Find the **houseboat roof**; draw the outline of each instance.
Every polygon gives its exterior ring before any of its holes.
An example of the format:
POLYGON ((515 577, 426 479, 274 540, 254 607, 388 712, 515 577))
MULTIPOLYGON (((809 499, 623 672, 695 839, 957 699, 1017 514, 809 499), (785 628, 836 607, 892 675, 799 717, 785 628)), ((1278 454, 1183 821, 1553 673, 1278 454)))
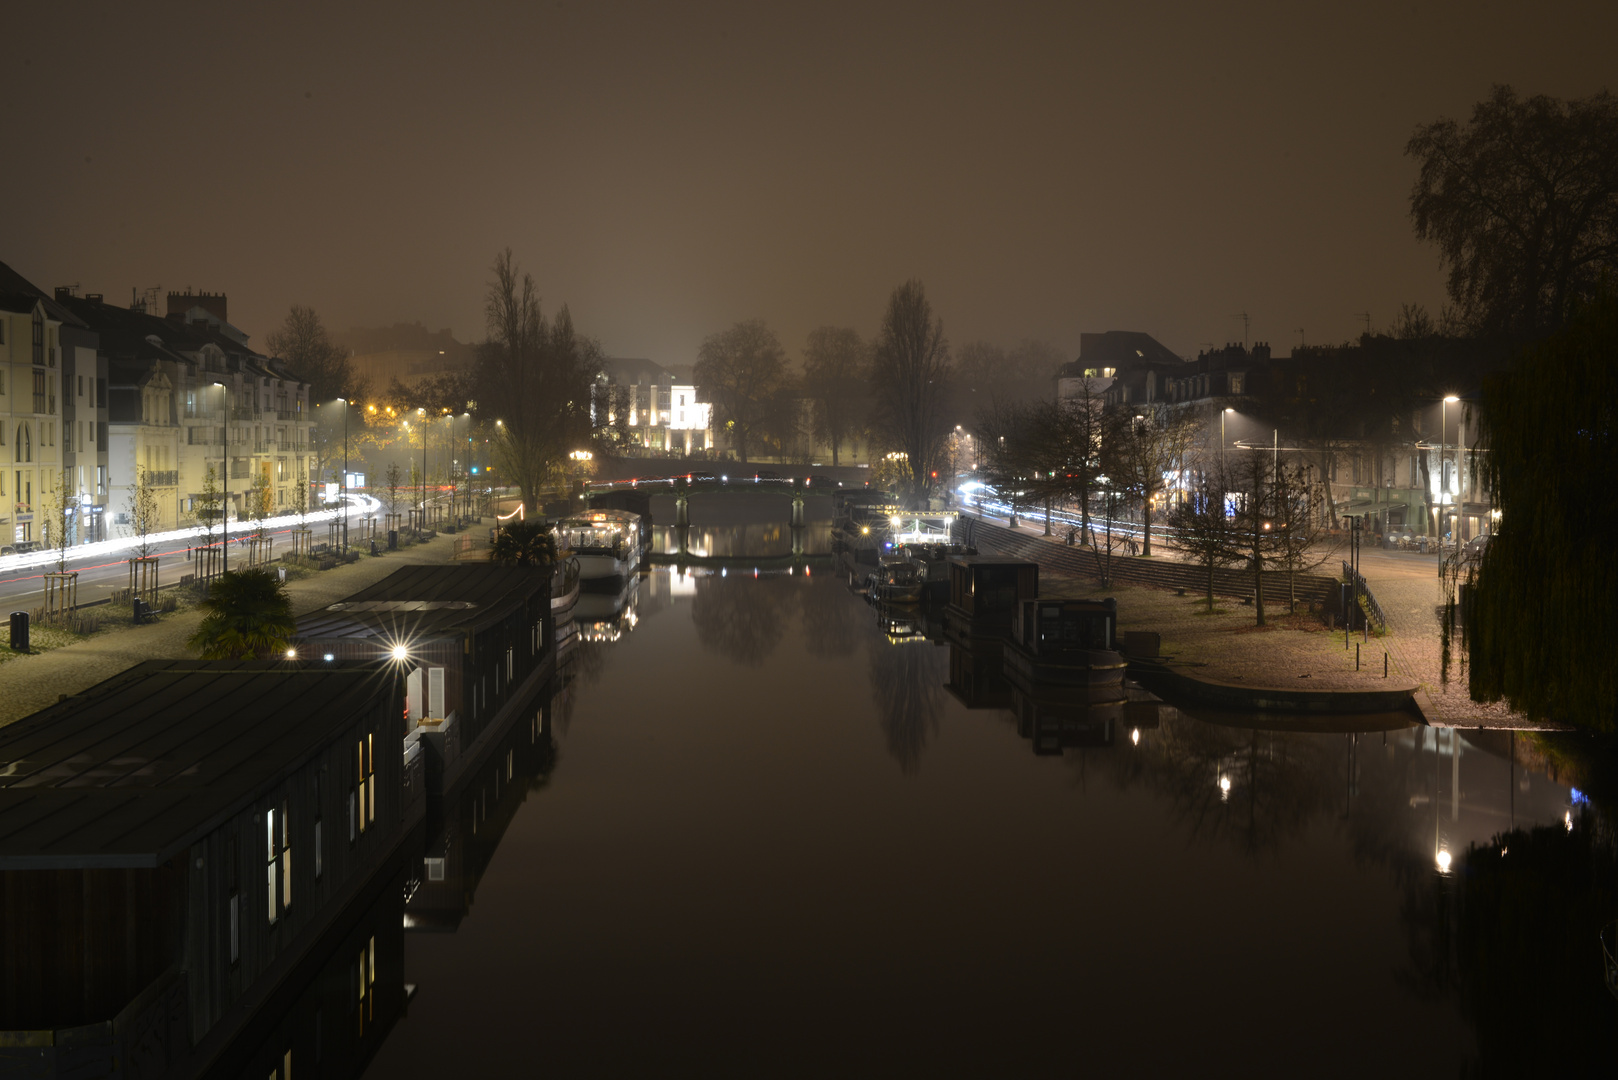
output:
POLYGON ((160 866, 242 810, 370 713, 383 722, 396 713, 394 681, 374 666, 302 665, 296 662, 159 660, 146 662, 0 730, 0 869, 83 868, 147 868, 160 866))
POLYGON ((1039 566, 1036 561, 993 555, 954 555, 950 559, 951 564, 966 567, 993 566, 1039 566))
POLYGON ((552 572, 550 567, 508 567, 485 563, 470 565, 420 565, 403 567, 375 584, 299 619, 296 639, 304 641, 354 638, 390 640, 439 638, 481 629, 501 620, 536 597, 550 595, 552 572))

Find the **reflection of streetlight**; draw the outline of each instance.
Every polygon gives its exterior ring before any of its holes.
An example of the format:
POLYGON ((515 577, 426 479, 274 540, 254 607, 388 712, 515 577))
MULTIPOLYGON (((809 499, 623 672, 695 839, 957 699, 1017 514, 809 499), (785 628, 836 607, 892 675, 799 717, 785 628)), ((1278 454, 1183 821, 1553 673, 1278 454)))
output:
POLYGON ((1447 874, 1451 868, 1452 856, 1447 850, 1440 849, 1436 855, 1435 860, 1438 871, 1442 874, 1447 874))
POLYGON ((1222 802, 1228 801, 1228 796, 1231 789, 1231 783, 1228 775, 1222 775, 1219 779, 1219 788, 1221 793, 1220 797, 1222 802))
POLYGON ((1131 733, 1131 738, 1132 744, 1138 746, 1140 739, 1140 732, 1138 728, 1134 728, 1131 733))
POLYGON ((1445 458, 1446 446, 1445 423, 1448 404, 1459 400, 1457 395, 1446 395, 1440 403, 1440 423, 1441 435, 1439 451, 1439 476, 1438 519, 1435 524, 1438 531, 1437 539, 1439 547, 1438 575, 1441 579, 1444 573, 1443 554, 1443 532, 1445 499, 1447 492, 1447 479, 1445 475, 1445 458))

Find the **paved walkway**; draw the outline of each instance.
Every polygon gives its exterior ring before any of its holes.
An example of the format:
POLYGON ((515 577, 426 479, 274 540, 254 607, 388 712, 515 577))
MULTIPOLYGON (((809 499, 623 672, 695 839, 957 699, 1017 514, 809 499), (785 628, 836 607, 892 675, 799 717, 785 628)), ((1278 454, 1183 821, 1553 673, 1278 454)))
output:
POLYGON ((1442 589, 1435 560, 1424 561, 1428 576, 1403 575, 1382 561, 1362 559, 1361 571, 1387 619, 1388 633, 1383 639, 1399 671, 1422 686, 1415 699, 1430 726, 1513 729, 1559 729, 1565 725, 1535 723, 1502 703, 1486 704, 1471 701, 1467 687, 1467 676, 1459 634, 1453 640, 1448 683, 1443 678, 1441 625, 1442 589))
MULTIPOLYGON (((161 616, 155 624, 107 631, 63 648, 0 663, 0 727, 58 701, 61 696, 76 694, 145 660, 195 657, 186 644, 203 615, 196 609, 161 616)), ((404 565, 446 562, 454 558, 457 540, 468 534, 440 534, 436 539, 377 557, 364 556, 356 563, 315 574, 287 583, 295 615, 301 616, 339 600, 383 578, 404 565)))

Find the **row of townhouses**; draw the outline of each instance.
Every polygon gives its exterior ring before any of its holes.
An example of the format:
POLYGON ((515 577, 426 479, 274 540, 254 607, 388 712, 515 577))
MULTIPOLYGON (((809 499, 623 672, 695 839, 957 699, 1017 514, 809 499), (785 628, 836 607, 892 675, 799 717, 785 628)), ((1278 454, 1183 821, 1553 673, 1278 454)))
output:
POLYGON ((156 497, 154 532, 195 523, 210 470, 233 519, 255 515, 254 499, 268 501, 268 512, 290 512, 308 483, 312 418, 307 385, 278 361, 250 348, 247 335, 230 323, 224 294, 170 292, 162 315, 150 309, 156 301, 136 300, 128 308, 109 304, 101 294, 78 295, 69 287, 47 294, 0 262, 0 462, 0 537, 7 546, 55 542, 46 524, 63 504, 72 509, 66 534, 70 545, 129 535, 134 489, 143 481, 156 497))

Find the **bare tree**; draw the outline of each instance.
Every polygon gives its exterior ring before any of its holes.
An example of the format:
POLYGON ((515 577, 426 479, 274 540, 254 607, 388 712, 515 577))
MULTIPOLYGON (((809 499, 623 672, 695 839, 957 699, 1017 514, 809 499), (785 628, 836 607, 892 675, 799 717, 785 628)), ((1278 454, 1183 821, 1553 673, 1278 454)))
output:
POLYGON ((815 423, 817 435, 828 443, 832 452, 832 465, 838 465, 841 445, 850 440, 864 425, 869 397, 869 384, 866 378, 869 362, 869 349, 854 329, 824 326, 810 332, 804 352, 806 394, 815 402, 815 423))
MULTIPOLYGON (((267 350, 284 360, 293 375, 310 386, 310 403, 321 407, 340 397, 354 403, 369 395, 369 383, 356 372, 346 350, 333 342, 313 307, 293 305, 281 327, 269 333, 265 339, 267 350)), ((310 451, 315 459, 317 475, 324 477, 333 453, 340 453, 343 428, 342 409, 325 407, 314 409, 310 451)))
POLYGON ((1103 469, 1113 482, 1141 511, 1143 527, 1142 555, 1151 556, 1153 506, 1167 489, 1169 475, 1181 469, 1197 430, 1195 420, 1189 411, 1160 403, 1139 408, 1130 406, 1113 408, 1105 416, 1101 455, 1103 469))
POLYGON ((901 454, 908 480, 906 495, 917 509, 926 509, 950 429, 945 410, 950 373, 950 358, 941 320, 935 317, 921 281, 913 279, 895 289, 890 298, 874 353, 872 373, 876 431, 883 442, 901 454))
POLYGON ((1448 118, 1417 127, 1405 150, 1421 167, 1409 200, 1416 236, 1436 243, 1449 270, 1448 292, 1469 324, 1476 330, 1534 335, 1561 326, 1579 300, 1594 295, 1603 274, 1618 268, 1618 98, 1606 91, 1571 102, 1540 95, 1521 101, 1509 86, 1496 86, 1488 99, 1477 104, 1466 127, 1448 118))
POLYGON ((1289 611, 1296 611, 1296 576, 1319 568, 1338 553, 1339 544, 1331 538, 1324 526, 1325 493, 1306 467, 1282 464, 1275 470, 1274 491, 1271 500, 1274 536, 1272 560, 1288 574, 1289 611))
POLYGON ((132 487, 125 507, 132 533, 137 539, 136 550, 139 557, 144 559, 152 555, 152 545, 149 536, 159 523, 159 509, 156 493, 150 481, 149 473, 144 466, 136 465, 136 482, 132 487))
POLYGON ((714 424, 726 432, 740 459, 747 460, 752 447, 770 432, 771 422, 779 408, 778 396, 787 378, 784 350, 776 336, 760 318, 739 322, 727 330, 710 335, 699 347, 699 359, 693 372, 696 383, 713 404, 714 424))
POLYGON ((518 270, 509 247, 497 256, 486 296, 486 315, 489 339, 481 350, 475 378, 476 399, 499 420, 492 446, 503 473, 520 489, 524 505, 538 512, 546 486, 564 480, 569 453, 582 448, 591 436, 591 382, 599 356, 599 346, 576 333, 566 305, 547 323, 531 276, 518 270))
POLYGON ((54 487, 44 498, 46 543, 57 550, 57 572, 65 572, 70 533, 78 510, 77 500, 69 495, 67 471, 63 470, 54 487))
POLYGON ((1176 533, 1178 547, 1192 560, 1206 569, 1206 609, 1211 613, 1214 608, 1215 572, 1217 568, 1234 564, 1243 559, 1243 536, 1229 513, 1228 500, 1222 475, 1204 479, 1192 493, 1192 498, 1173 507, 1169 520, 1176 533))

